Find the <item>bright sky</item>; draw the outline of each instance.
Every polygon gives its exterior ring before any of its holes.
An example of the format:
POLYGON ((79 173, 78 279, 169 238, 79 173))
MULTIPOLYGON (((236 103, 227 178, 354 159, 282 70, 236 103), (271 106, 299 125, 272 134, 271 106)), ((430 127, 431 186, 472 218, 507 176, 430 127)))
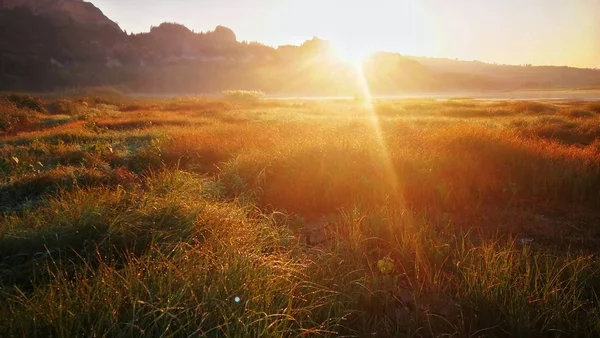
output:
POLYGON ((314 36, 334 41, 357 55, 376 50, 392 51, 410 55, 453 58, 512 64, 545 64, 587 67, 600 67, 600 0, 90 0, 127 32, 141 32, 166 21, 180 23, 198 32, 212 30, 219 24, 233 29, 239 40, 258 41, 269 45, 298 44, 314 36))

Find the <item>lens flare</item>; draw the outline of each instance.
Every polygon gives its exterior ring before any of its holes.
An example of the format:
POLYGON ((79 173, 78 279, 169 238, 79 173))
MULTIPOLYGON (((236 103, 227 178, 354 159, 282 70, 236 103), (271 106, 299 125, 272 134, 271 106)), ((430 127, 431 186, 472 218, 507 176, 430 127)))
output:
POLYGON ((364 70, 363 64, 362 62, 355 65, 356 77, 357 83, 359 90, 358 97, 362 102, 364 110, 371 124, 374 135, 377 140, 380 154, 385 175, 389 183, 394 196, 399 198, 399 192, 400 192, 398 179, 394 165, 392 161, 381 125, 381 122, 375 108, 372 95, 369 86, 364 70))

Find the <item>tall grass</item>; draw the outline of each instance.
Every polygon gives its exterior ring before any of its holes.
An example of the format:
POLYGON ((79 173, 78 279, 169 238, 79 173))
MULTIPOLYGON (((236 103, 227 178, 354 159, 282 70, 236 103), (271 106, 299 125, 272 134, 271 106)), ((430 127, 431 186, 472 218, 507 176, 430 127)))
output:
POLYGON ((600 119, 593 105, 575 103, 450 101, 416 100, 375 102, 374 112, 357 102, 255 102, 251 104, 194 98, 174 100, 132 99, 123 96, 113 103, 86 99, 42 100, 43 113, 10 104, 9 118, 25 113, 34 117, 30 125, 0 136, 0 203, 0 336, 46 337, 99 336, 230 336, 234 337, 363 336, 596 336, 600 331, 598 292, 600 266, 596 257, 600 212, 600 132, 594 127, 600 119))

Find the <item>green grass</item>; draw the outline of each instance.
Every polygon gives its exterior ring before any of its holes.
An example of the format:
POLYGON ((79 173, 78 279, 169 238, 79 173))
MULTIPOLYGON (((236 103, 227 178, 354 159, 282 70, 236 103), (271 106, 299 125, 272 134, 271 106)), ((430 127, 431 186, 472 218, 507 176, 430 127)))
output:
POLYGON ((0 164, 0 337, 145 336, 187 337, 404 336, 418 337, 595 336, 600 335, 600 263, 596 257, 600 236, 600 121, 597 104, 580 102, 484 102, 462 99, 447 101, 425 100, 374 101, 372 109, 357 101, 294 102, 261 100, 163 99, 136 99, 110 93, 96 98, 82 93, 70 98, 14 96, 1 99, 0 164))

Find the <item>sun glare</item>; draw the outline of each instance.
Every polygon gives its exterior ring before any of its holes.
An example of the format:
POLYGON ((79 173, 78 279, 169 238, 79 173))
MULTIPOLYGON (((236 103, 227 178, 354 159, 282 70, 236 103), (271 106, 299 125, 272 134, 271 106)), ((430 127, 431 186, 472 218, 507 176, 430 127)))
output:
POLYGON ((340 42, 334 42, 333 44, 335 51, 336 56, 341 60, 345 62, 349 63, 355 66, 361 66, 362 64, 373 52, 362 47, 340 42))
POLYGON ((375 111, 372 94, 364 70, 364 63, 373 53, 373 51, 354 45, 342 43, 338 41, 333 43, 334 50, 337 57, 341 60, 353 66, 356 72, 356 79, 359 91, 356 96, 362 101, 363 107, 368 118, 371 123, 373 133, 376 137, 383 163, 383 169, 390 183, 390 189, 394 194, 399 191, 398 180, 395 169, 390 156, 379 118, 375 111))

